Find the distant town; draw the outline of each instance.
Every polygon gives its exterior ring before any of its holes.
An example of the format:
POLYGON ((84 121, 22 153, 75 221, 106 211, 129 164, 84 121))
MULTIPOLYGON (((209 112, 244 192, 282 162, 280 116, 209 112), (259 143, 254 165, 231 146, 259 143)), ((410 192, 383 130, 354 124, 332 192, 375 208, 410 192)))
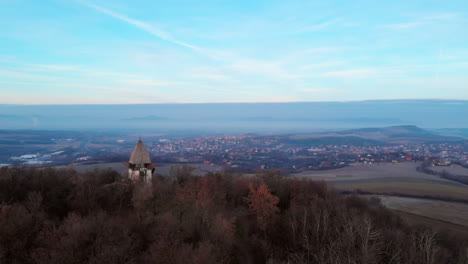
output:
MULTIPOLYGON (((378 141, 355 136, 357 132, 353 131, 354 136, 318 135, 245 135, 228 136, 224 135, 210 136, 170 136, 162 134, 153 134, 143 135, 143 140, 150 152, 154 161, 158 163, 204 164, 206 166, 216 166, 228 171, 251 172, 269 169, 281 169, 286 172, 291 173, 313 170, 322 170, 346 167, 353 163, 402 162, 409 162, 429 160, 433 166, 444 166, 455 165, 468 167, 468 147, 466 141, 440 137, 429 140, 415 140, 400 133, 398 137, 390 137, 393 141, 384 140, 378 141)), ((95 134, 72 132, 53 132, 26 132, 20 133, 3 133, 0 143, 4 145, 10 144, 8 153, 0 152, 0 166, 20 165, 25 166, 51 166, 71 164, 87 164, 126 161, 138 137, 134 134, 95 134)))

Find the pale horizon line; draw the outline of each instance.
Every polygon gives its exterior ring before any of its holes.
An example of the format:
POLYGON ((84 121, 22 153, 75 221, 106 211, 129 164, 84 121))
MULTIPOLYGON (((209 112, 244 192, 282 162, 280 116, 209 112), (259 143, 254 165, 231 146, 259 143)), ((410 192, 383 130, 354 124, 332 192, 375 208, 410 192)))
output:
POLYGON ((22 104, 4 103, 0 103, 0 106, 101 106, 115 106, 122 105, 120 106, 129 105, 133 106, 138 105, 190 105, 213 104, 285 104, 308 103, 346 103, 361 102, 402 101, 440 101, 463 102, 467 102, 468 104, 468 99, 461 99, 439 98, 407 98, 403 99, 375 99, 353 100, 322 101, 279 101, 275 102, 269 101, 248 102, 250 101, 228 102, 176 102, 154 103, 91 103, 73 103, 65 104, 67 103, 57 104, 22 104))

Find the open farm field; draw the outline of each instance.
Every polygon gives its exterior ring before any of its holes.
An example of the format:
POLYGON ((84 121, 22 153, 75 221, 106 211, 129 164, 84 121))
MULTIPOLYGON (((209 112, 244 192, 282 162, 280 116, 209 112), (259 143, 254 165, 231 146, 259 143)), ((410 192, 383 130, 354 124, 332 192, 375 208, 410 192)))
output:
POLYGON ((435 183, 414 182, 402 181, 382 181, 378 182, 367 182, 351 183, 353 182, 336 184, 335 187, 340 190, 353 191, 359 190, 368 192, 372 192, 391 195, 396 194, 414 196, 431 196, 431 197, 444 199, 445 198, 463 200, 468 200, 468 188, 464 185, 459 186, 435 183))
POLYGON ((290 176, 299 177, 303 177, 309 179, 326 181, 333 185, 340 190, 352 191, 359 190, 370 192, 389 194, 397 194, 417 196, 428 196, 453 199, 468 200, 468 186, 456 182, 441 178, 436 175, 429 175, 415 170, 419 163, 412 162, 406 162, 393 164, 389 163, 361 164, 354 164, 348 167, 331 170, 309 171, 293 174, 290 176))
POLYGON ((413 162, 406 162, 402 163, 376 163, 372 164, 354 163, 347 167, 337 169, 327 170, 304 171, 304 172, 292 174, 292 176, 301 177, 305 177, 316 180, 335 181, 348 181, 382 179, 387 178, 392 179, 399 178, 426 181, 448 181, 437 176, 431 175, 416 171, 417 166, 421 163, 413 162))

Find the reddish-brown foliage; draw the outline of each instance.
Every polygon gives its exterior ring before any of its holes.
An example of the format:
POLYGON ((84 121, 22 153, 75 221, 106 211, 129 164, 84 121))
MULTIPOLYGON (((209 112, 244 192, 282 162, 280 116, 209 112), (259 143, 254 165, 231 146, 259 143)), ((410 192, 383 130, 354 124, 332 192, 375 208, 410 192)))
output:
POLYGON ((249 209, 256 215, 258 223, 262 229, 265 229, 267 225, 271 220, 274 215, 279 211, 277 205, 279 202, 279 198, 271 194, 266 185, 262 183, 256 190, 252 183, 250 183, 249 188, 250 192, 246 200, 249 206, 249 209))

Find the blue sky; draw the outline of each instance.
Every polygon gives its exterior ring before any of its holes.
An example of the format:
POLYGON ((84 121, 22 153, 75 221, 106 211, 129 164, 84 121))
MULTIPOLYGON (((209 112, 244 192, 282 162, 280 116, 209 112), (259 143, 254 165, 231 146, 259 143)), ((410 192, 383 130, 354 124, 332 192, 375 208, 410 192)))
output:
POLYGON ((468 0, 421 1, 400 0, 390 1, 223 1, 85 0, 0 0, 0 104, 89 104, 240 102, 344 101, 379 99, 468 99, 468 0))

